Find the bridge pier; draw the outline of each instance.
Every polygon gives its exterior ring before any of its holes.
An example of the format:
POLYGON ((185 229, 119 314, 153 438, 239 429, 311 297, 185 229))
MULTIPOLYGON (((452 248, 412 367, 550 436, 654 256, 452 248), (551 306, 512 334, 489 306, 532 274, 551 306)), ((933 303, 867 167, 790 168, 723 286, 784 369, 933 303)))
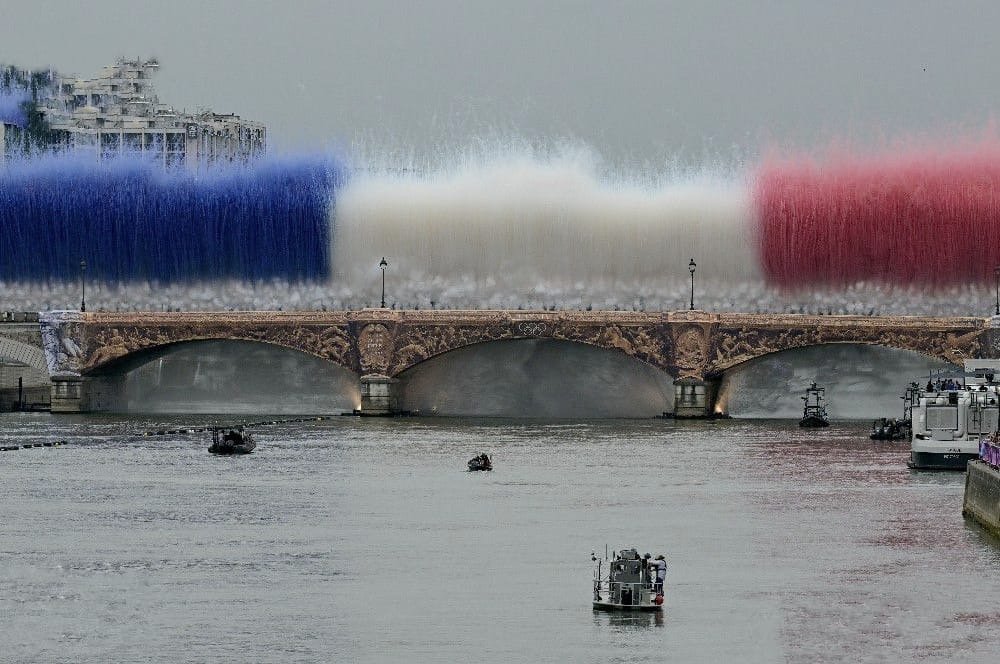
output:
POLYGON ((81 413, 119 410, 122 405, 125 376, 109 376, 87 377, 69 375, 65 376, 53 376, 50 393, 51 413, 81 413))
POLYGON ((382 374, 368 374, 360 378, 361 390, 361 406, 359 412, 360 416, 391 416, 399 413, 399 380, 382 374))
POLYGON ((84 412, 83 403, 84 379, 79 376, 55 376, 51 377, 50 407, 52 413, 77 413, 84 412))
POLYGON ((715 409, 721 379, 710 379, 706 380, 690 377, 685 377, 674 382, 675 398, 674 418, 679 419, 702 419, 716 416, 715 409))

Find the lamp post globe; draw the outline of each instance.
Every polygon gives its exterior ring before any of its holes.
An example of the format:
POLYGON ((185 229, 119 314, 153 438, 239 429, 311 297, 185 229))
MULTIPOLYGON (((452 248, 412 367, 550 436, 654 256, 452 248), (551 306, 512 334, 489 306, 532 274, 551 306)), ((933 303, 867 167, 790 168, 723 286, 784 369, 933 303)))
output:
POLYGON ((381 304, 381 308, 385 308, 385 270, 388 264, 385 258, 386 257, 382 257, 379 266, 382 272, 382 283, 381 304))
POLYGON ((81 259, 80 264, 81 292, 81 305, 80 309, 82 313, 86 311, 85 296, 85 276, 87 265, 85 259, 81 259))
POLYGON ((696 268, 696 264, 693 258, 691 258, 688 267, 690 274, 691 281, 690 300, 690 310, 694 310, 694 276, 696 268))

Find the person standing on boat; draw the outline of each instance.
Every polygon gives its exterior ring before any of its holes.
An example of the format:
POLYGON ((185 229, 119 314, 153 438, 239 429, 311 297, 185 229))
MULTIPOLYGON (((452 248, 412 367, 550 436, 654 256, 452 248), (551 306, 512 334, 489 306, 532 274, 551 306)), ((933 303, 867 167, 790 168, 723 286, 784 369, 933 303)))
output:
POLYGON ((655 569, 655 575, 654 593, 661 596, 663 593, 665 577, 667 567, 663 554, 657 556, 654 560, 650 562, 650 566, 655 569))

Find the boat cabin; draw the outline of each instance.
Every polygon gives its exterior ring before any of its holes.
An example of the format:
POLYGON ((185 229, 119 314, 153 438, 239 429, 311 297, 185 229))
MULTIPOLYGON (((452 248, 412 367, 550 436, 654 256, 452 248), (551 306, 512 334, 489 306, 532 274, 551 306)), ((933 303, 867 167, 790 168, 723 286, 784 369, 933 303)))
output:
POLYGON ((651 561, 647 558, 642 558, 635 548, 621 550, 612 560, 597 560, 597 567, 595 571, 593 608, 601 610, 624 611, 657 611, 662 609, 663 597, 663 580, 661 576, 657 581, 657 562, 662 563, 664 572, 666 568, 661 556, 659 561, 651 561))

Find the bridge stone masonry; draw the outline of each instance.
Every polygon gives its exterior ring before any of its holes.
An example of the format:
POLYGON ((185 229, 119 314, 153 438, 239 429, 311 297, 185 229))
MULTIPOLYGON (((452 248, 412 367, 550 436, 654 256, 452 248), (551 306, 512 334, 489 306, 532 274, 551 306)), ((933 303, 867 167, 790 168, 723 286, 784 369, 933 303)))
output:
POLYGON ((864 343, 908 350, 955 364, 972 357, 1000 357, 1000 318, 970 317, 891 317, 675 312, 456 310, 412 310, 366 309, 358 311, 312 312, 91 313, 55 312, 41 315, 41 332, 52 382, 52 412, 83 412, 104 410, 129 371, 185 342, 224 339, 260 342, 315 355, 357 374, 362 397, 359 415, 397 415, 406 370, 441 354, 471 345, 513 339, 552 339, 590 345, 637 359, 669 374, 675 381, 675 417, 712 417, 719 385, 726 371, 756 358, 789 349, 836 343, 864 343))
POLYGON ((31 409, 44 406, 49 400, 50 385, 48 368, 42 346, 37 312, 0 312, 0 411, 31 409))

